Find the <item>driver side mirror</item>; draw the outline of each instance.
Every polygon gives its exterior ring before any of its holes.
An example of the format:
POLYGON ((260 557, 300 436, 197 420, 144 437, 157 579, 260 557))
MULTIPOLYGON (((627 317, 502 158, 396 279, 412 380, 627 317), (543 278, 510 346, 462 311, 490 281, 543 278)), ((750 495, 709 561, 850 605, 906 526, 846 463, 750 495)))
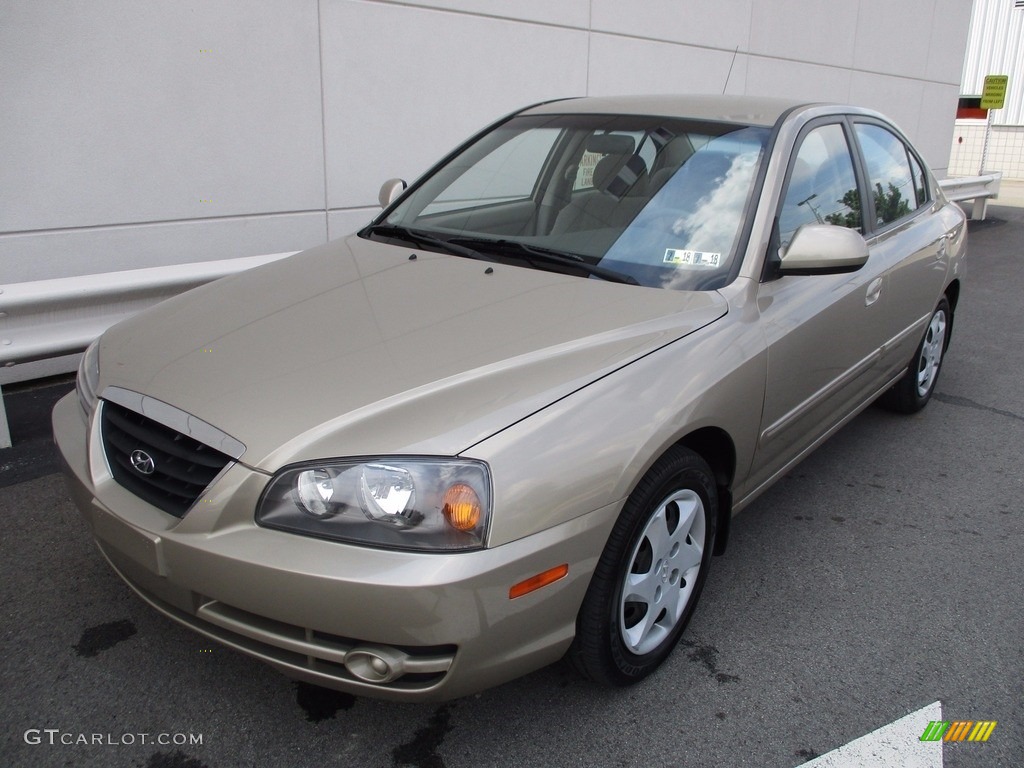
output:
POLYGON ((868 248, 865 239, 854 230, 839 226, 826 224, 806 224, 798 229, 788 247, 782 253, 777 273, 781 275, 836 274, 856 271, 866 263, 868 258, 868 248))
POLYGON ((382 208, 386 208, 392 203, 404 192, 408 185, 403 179, 397 178, 393 178, 384 182, 381 187, 378 196, 378 200, 382 208))

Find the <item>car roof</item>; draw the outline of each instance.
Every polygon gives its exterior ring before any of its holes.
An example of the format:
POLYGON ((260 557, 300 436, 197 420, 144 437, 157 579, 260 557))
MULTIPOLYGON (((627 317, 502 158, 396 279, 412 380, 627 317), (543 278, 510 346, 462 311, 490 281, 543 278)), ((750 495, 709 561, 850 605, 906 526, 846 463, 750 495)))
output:
POLYGON ((762 97, 705 94, 701 95, 660 95, 572 98, 543 103, 523 110, 522 114, 608 114, 653 115, 734 123, 749 125, 773 126, 782 115, 795 108, 811 106, 809 102, 798 100, 762 97))

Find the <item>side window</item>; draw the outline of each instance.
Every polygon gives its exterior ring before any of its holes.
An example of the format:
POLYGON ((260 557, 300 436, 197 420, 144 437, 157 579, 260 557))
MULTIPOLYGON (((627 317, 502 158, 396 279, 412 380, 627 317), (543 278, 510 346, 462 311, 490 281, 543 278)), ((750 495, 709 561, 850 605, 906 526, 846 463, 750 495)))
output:
POLYGON ((790 171, 790 176, 779 220, 780 239, 783 246, 788 245, 797 229, 807 223, 833 224, 862 231, 861 204, 850 150, 842 126, 838 124, 829 124, 813 129, 803 138, 790 171))
POLYGON ((907 148, 901 139, 887 129, 875 124, 857 123, 855 128, 868 170, 869 184, 875 205, 876 225, 883 226, 908 214, 919 206, 907 148))
POLYGON ((542 128, 520 134, 503 143, 469 169, 457 177, 424 211, 425 215, 476 206, 506 202, 528 198, 532 193, 541 169, 559 135, 559 130, 552 128, 542 128))

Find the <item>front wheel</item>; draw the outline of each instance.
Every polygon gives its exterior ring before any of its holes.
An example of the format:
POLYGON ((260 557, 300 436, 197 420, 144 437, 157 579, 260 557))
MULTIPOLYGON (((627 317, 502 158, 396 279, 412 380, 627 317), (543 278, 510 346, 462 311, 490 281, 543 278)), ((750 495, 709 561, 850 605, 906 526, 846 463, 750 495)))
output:
POLYGON ((920 410, 926 405, 934 391, 941 367, 944 352, 948 343, 948 336, 951 320, 951 307, 944 296, 937 306, 929 322, 923 338, 905 375, 879 399, 882 405, 892 410, 902 413, 914 413, 920 410))
POLYGON ((643 478, 628 499, 600 559, 577 620, 577 634, 567 658, 584 675, 604 684, 625 685, 641 680, 649 674, 672 652, 694 610, 708 572, 714 541, 717 506, 717 489, 711 469, 701 457, 687 449, 674 448, 659 460, 643 478))

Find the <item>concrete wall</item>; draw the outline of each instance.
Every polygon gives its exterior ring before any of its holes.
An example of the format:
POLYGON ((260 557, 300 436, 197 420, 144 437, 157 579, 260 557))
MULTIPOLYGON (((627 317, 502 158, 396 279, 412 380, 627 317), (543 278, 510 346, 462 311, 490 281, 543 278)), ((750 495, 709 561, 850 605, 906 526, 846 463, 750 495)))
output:
POLYGON ((2 0, 0 18, 0 284, 301 249, 354 230, 374 214, 379 183, 390 176, 414 177, 464 137, 500 115, 527 103, 561 96, 634 92, 722 92, 789 96, 861 103, 886 111, 910 134, 940 176, 946 171, 970 11, 965 0, 853 0, 845 4, 805 0, 403 0, 205 0, 201 2, 116 0, 2 0))
POLYGON ((955 121, 955 130, 949 164, 949 176, 968 176, 979 175, 984 165, 984 173, 1001 171, 1004 179, 1024 180, 1024 125, 992 125, 988 132, 988 146, 985 152, 986 121, 969 119, 955 121))

